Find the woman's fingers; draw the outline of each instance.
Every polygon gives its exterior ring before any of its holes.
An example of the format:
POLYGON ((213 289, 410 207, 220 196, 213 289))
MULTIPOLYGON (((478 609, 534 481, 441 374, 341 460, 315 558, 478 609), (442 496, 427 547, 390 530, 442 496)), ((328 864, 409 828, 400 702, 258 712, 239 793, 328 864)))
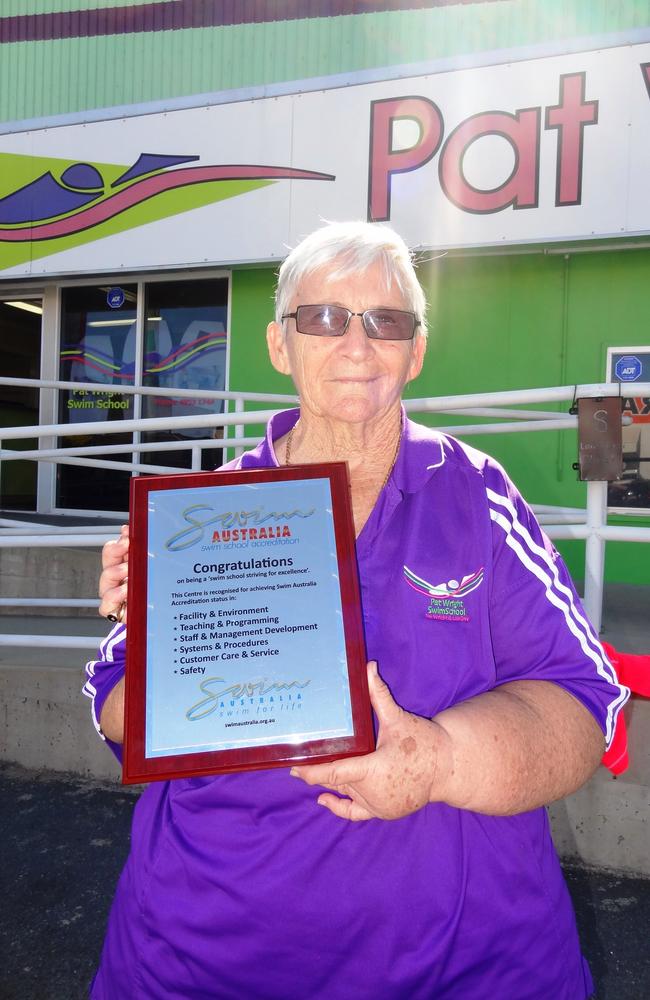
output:
POLYGON ((121 586, 126 583, 128 575, 128 563, 124 562, 123 562, 105 569, 100 576, 98 593, 101 601, 107 596, 109 591, 121 586))
POLYGON ((301 779, 310 785, 318 784, 328 788, 334 789, 347 784, 363 780, 367 773, 368 768, 366 756, 361 756, 313 765, 298 765, 291 768, 290 775, 301 779))
POLYGON ((118 564, 128 560, 129 537, 129 532, 128 525, 123 525, 121 529, 120 536, 116 539, 111 540, 105 544, 102 550, 102 566, 104 570, 108 569, 118 564))
POLYGON ((106 543, 102 551, 102 564, 103 570, 100 577, 98 590, 100 599, 99 614, 113 621, 126 621, 126 615, 129 536, 129 530, 128 525, 122 525, 119 537, 106 543))
POLYGON ((126 581, 116 586, 106 588, 100 595, 101 598, 98 612, 100 616, 109 618, 112 621, 125 621, 124 610, 126 606, 127 594, 128 587, 126 581))
POLYGON ((355 822, 376 818, 364 806, 348 798, 342 798, 336 795, 329 793, 323 793, 317 798, 318 803, 340 818, 355 822))

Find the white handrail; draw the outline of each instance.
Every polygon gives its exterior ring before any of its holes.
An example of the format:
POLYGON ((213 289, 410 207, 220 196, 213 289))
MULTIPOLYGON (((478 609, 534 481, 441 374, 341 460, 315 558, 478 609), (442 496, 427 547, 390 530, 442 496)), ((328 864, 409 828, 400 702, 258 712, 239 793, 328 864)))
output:
POLYGON ((503 422, 495 424, 454 425, 450 426, 440 425, 438 429, 446 433, 458 436, 497 433, 518 433, 524 431, 547 431, 569 429, 577 427, 577 420, 575 416, 568 415, 554 419, 539 419, 527 421, 522 420, 511 423, 503 422))
POLYGON ((222 390, 174 388, 143 386, 116 385, 111 383, 85 382, 7 377, 0 377, 0 385, 15 387, 47 389, 57 389, 102 394, 149 395, 172 398, 231 400, 241 399, 245 401, 296 404, 299 398, 294 394, 274 394, 239 392, 233 392, 222 390))
POLYGON ((95 650, 104 639, 106 635, 92 636, 48 635, 35 634, 30 636, 18 633, 1 633, 0 638, 0 646, 38 648, 36 647, 57 648, 77 648, 95 650))
POLYGON ((0 531, 0 548, 37 547, 63 548, 78 547, 101 547, 108 541, 116 537, 116 532, 105 532, 90 534, 69 534, 64 537, 58 534, 36 534, 6 535, 0 531))
POLYGON ((499 391, 487 393, 434 397, 406 400, 405 404, 407 411, 436 412, 471 406, 485 406, 498 405, 502 406, 549 402, 564 402, 582 398, 620 397, 624 398, 643 397, 650 397, 650 382, 644 383, 597 383, 534 389, 499 391))
MULTIPOLYGON (((52 458, 58 458, 113 454, 123 454, 133 452, 134 448, 133 442, 124 444, 87 446, 81 447, 21 450, 15 449, 0 449, 0 459, 9 461, 16 460, 46 460, 52 458)), ((138 452, 187 450, 198 445, 202 450, 207 448, 220 449, 233 445, 235 439, 211 438, 178 441, 138 443, 137 448, 138 452)), ((245 445, 253 446, 259 443, 259 437, 237 438, 238 445, 242 441, 245 445)), ((124 468, 128 468, 128 463, 124 463, 124 468)))
MULTIPOLYGON (((1 377, 0 384, 32 388, 81 391, 96 394, 121 394, 234 402, 234 411, 185 416, 54 424, 0 429, 1 442, 49 438, 168 430, 234 428, 233 437, 208 437, 179 441, 20 450, 0 447, 1 461, 27 460, 91 466, 146 473, 182 471, 174 467, 108 460, 107 455, 185 450, 191 451, 193 468, 198 468, 203 448, 234 449, 236 454, 259 441, 259 436, 243 436, 246 425, 263 426, 278 410, 298 402, 294 395, 245 393, 210 390, 172 389, 1 377), (245 410, 248 403, 277 405, 277 409, 245 410)), ((586 397, 650 397, 650 383, 597 383, 413 399, 404 401, 408 413, 435 413, 482 418, 493 422, 440 426, 444 432, 459 435, 563 430, 577 427, 576 417, 566 413, 512 407, 572 402, 586 397)), ((605 541, 650 542, 650 528, 607 525, 606 483, 588 483, 586 510, 542 505, 535 507, 551 539, 585 539, 585 606, 597 630, 601 624, 604 550, 605 541)), ((97 547, 116 535, 118 526, 88 526, 72 528, 28 523, 0 518, 0 548, 21 547, 97 547)), ((0 645, 55 645, 73 648, 94 646, 96 638, 73 636, 20 636, 0 634, 0 645)), ((9 598, 0 598, 0 607, 97 607, 97 599, 9 598)))
POLYGON ((0 607, 25 608, 23 607, 64 608, 97 608, 100 602, 98 598, 16 598, 0 597, 0 607))
POLYGON ((0 518, 0 528, 2 528, 2 536, 16 534, 24 535, 26 526, 31 528, 35 532, 59 534, 60 535, 71 534, 96 533, 99 527, 104 531, 115 533, 120 531, 120 522, 116 520, 115 525, 103 523, 99 525, 74 525, 48 524, 41 522, 21 520, 6 518, 0 518))
POLYGON ((168 430, 220 426, 233 426, 237 424, 265 424, 278 412, 278 408, 271 410, 259 410, 230 414, 216 413, 177 417, 163 417, 145 418, 114 421, 89 421, 72 424, 65 423, 7 428, 0 428, 0 441, 19 440, 49 436, 58 437, 131 433, 137 431, 168 430))

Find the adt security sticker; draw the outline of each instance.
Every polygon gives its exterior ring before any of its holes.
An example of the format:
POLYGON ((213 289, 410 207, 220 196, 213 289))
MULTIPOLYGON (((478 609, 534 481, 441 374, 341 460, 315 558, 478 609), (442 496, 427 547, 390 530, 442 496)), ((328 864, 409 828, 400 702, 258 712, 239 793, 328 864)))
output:
POLYGON ((615 374, 618 380, 622 382, 629 382, 638 380, 642 374, 643 366, 641 360, 637 357, 630 354, 619 359, 615 365, 615 374))
POLYGON ((111 309, 117 309, 121 308, 125 300, 125 294, 122 288, 116 287, 112 287, 108 289, 107 298, 107 303, 111 309))

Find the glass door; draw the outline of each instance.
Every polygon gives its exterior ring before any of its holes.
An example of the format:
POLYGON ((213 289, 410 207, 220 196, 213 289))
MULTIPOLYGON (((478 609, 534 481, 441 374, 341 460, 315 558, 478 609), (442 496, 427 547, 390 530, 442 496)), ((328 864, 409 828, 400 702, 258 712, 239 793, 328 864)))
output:
MULTIPOLYGON (((188 426, 138 434, 120 432, 120 423, 132 418, 196 416, 223 412, 223 402, 198 395, 192 398, 173 395, 175 390, 226 390, 227 382, 228 277, 214 277, 179 280, 150 280, 117 285, 87 285, 61 288, 60 380, 81 384, 59 392, 58 422, 79 425, 79 433, 59 441, 62 446, 107 446, 100 459, 128 463, 136 454, 138 464, 191 468, 193 442, 213 436, 215 446, 202 449, 202 468, 209 469, 221 464, 220 430, 188 426), (114 421, 115 433, 98 435, 91 432, 93 422, 114 421), (141 444, 171 443, 179 448, 138 451, 141 444), (123 390, 141 387, 164 391, 140 396, 123 390), (127 453, 110 453, 110 445, 130 444, 127 453)), ((57 464, 57 509, 121 511, 127 511, 130 471, 70 464, 57 464)))
MULTIPOLYGON (((0 301, 0 371, 4 377, 38 379, 40 375, 42 303, 40 299, 0 301)), ((37 482, 37 464, 33 461, 10 460, 2 462, 0 486, 1 505, 4 510, 36 510, 37 482)), ((0 427, 35 426, 39 424, 39 397, 37 388, 0 386, 0 427)), ((9 443, 9 447, 24 450, 38 447, 37 439, 9 443)))
MULTIPOLYGON (((228 278, 150 283, 146 287, 143 385, 162 389, 225 390, 226 382, 228 278)), ((148 417, 162 416, 181 417, 223 412, 223 402, 205 397, 184 398, 167 395, 143 395, 142 415, 148 417)), ((211 430, 192 426, 142 434, 142 442, 187 442, 210 436, 211 430)), ((142 452, 141 462, 189 468, 191 464, 191 452, 186 448, 177 450, 142 452)), ((221 463, 221 450, 215 438, 215 447, 202 450, 202 469, 212 469, 221 463)))
MULTIPOLYGON (((60 439, 59 446, 82 446, 131 444, 133 435, 120 433, 120 422, 134 416, 134 395, 121 392, 124 386, 133 387, 136 379, 136 328, 138 289, 136 283, 120 286, 85 286, 62 289, 60 379, 64 381, 93 384, 98 388, 61 390, 59 394, 59 422, 80 425, 79 434, 60 439), (115 422, 115 433, 95 435, 80 426, 106 420, 115 422)), ((128 510, 128 486, 131 472, 95 467, 57 464, 57 507, 72 509, 128 510)), ((131 461, 131 452, 101 456, 114 461, 131 461)))

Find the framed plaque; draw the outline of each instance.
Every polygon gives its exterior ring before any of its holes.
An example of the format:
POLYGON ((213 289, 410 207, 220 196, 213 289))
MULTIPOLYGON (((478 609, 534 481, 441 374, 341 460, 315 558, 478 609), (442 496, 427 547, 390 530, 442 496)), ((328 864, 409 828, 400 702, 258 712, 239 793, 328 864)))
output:
POLYGON ((131 498, 125 724, 123 782, 128 783, 318 762, 370 752, 374 745, 348 477, 345 463, 134 478, 131 482, 131 498))

